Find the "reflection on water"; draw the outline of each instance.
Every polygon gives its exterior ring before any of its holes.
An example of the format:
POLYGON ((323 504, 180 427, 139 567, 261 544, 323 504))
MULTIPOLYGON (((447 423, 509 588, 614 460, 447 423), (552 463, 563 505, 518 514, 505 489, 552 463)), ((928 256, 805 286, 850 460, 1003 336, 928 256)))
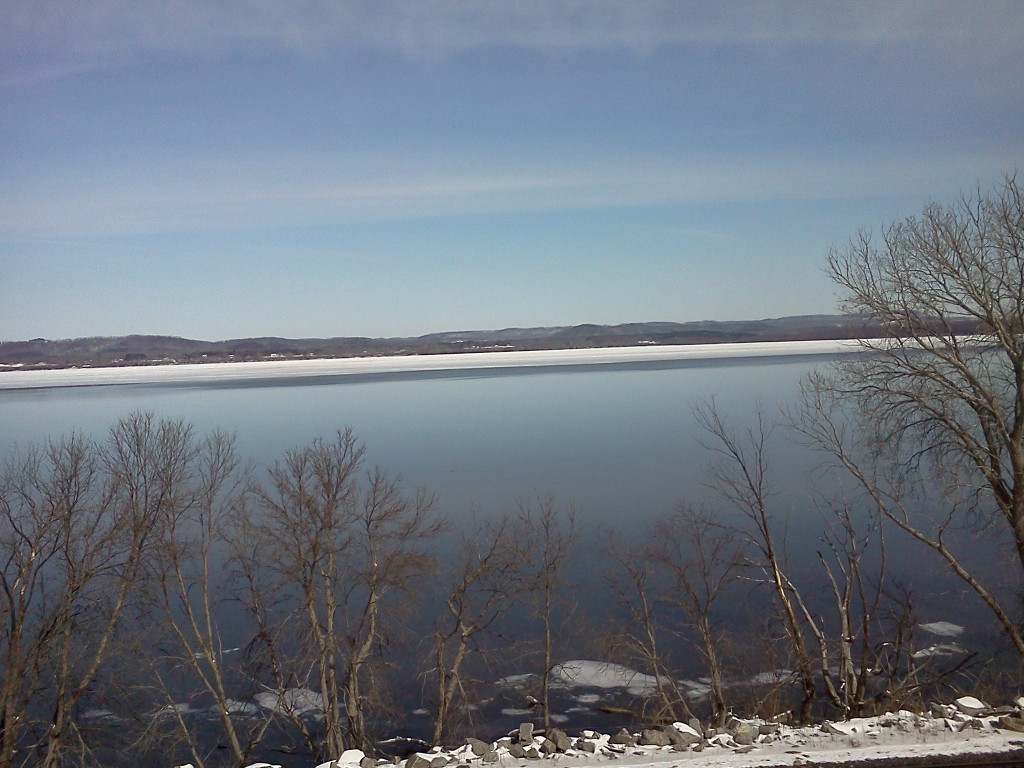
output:
MULTIPOLYGON (((691 412, 697 402, 713 395, 721 412, 740 428, 751 424, 759 406, 771 413, 797 396, 799 378, 829 359, 815 356, 531 369, 500 369, 371 375, 269 383, 133 385, 27 391, 0 390, 0 452, 74 431, 101 437, 115 421, 133 411, 152 411, 159 417, 187 420, 202 434, 215 429, 236 433, 241 454, 262 465, 280 458, 284 452, 349 425, 367 446, 367 463, 401 474, 407 487, 423 486, 439 494, 440 509, 460 522, 512 510, 518 501, 550 496, 560 509, 572 503, 587 536, 608 539, 608 528, 639 536, 648 523, 681 501, 704 498, 707 457, 691 412)), ((821 526, 809 481, 818 460, 778 431, 772 445, 773 509, 788 523, 787 544, 803 561, 791 563, 793 579, 801 583, 821 583, 820 565, 814 556, 821 526)), ((594 585, 602 578, 595 557, 580 558, 573 577, 585 583, 574 597, 581 609, 574 623, 609 624, 609 597, 594 585)), ((930 575, 926 583, 933 603, 920 602, 921 620, 949 621, 965 614, 962 591, 930 575)), ((907 587, 934 564, 924 551, 895 544, 890 578, 907 587)), ((508 691, 496 693, 480 716, 496 727, 512 727, 523 715, 505 715, 522 697, 508 691)), ((723 607, 723 618, 754 633, 764 622, 745 603, 723 607)), ((586 700, 559 693, 558 710, 567 714, 586 700)), ((567 654, 600 653, 596 647, 558 649, 567 654)), ((823 589, 806 593, 810 602, 829 598, 823 589)), ((589 727, 599 726, 592 708, 584 709, 589 727)), ((245 638, 228 635, 229 646, 244 644, 245 638)), ((420 693, 404 679, 410 701, 420 693)))
MULTIPOLYGON (((407 484, 437 491, 444 508, 455 515, 475 509, 483 513, 507 509, 518 499, 547 495, 574 504, 586 520, 608 524, 646 519, 668 509, 681 497, 693 495, 700 487, 705 454, 698 445, 690 411, 697 400, 713 394, 722 409, 742 424, 760 401, 770 408, 795 396, 798 377, 826 359, 817 356, 597 366, 532 369, 501 369, 370 375, 282 384, 136 385, 29 391, 0 391, 0 448, 74 431, 102 435, 114 421, 134 410, 152 410, 159 416, 188 420, 202 433, 216 428, 236 433, 241 451, 261 464, 278 458, 284 451, 349 425, 367 445, 369 462, 402 474, 407 484)), ((780 477, 793 475, 784 469, 800 459, 790 450, 781 458, 780 477)), ((782 487, 799 507, 800 489, 782 487)))

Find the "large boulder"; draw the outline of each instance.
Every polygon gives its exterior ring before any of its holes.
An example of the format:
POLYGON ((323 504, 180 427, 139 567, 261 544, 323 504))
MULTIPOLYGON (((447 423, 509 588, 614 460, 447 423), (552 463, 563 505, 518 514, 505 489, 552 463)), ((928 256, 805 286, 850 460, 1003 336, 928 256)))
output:
POLYGON ((519 725, 518 736, 518 741, 523 744, 528 744, 533 742, 534 726, 532 722, 526 722, 519 725))
POLYGON ((616 745, 632 747, 636 746, 636 738, 624 728, 617 733, 610 736, 607 742, 611 745, 616 745))
POLYGON ((579 751, 591 754, 596 753, 596 745, 591 741, 580 738, 579 737, 574 744, 574 748, 579 751))
POLYGON ((758 736, 758 731, 757 727, 748 723, 740 723, 732 728, 732 737, 735 742, 741 746, 750 746, 758 736))
POLYGON ((998 719, 998 727, 1015 732, 1024 733, 1024 719, 1014 716, 1006 715, 998 719))
POLYGON ((641 746, 652 746, 663 747, 670 746, 672 742, 668 734, 661 730, 653 729, 643 729, 640 734, 637 740, 637 744, 641 746))
POLYGON ((466 743, 471 749, 475 756, 480 757, 493 750, 493 744, 472 737, 466 738, 466 743))
POLYGON ((969 716, 980 716, 986 714, 990 708, 989 705, 973 696, 964 696, 955 700, 954 704, 960 712, 969 716))
POLYGON ((703 737, 691 727, 685 724, 680 723, 673 725, 665 725, 662 730, 668 738, 672 746, 687 747, 700 742, 703 737))
POLYGON ((736 743, 741 746, 747 746, 752 745, 759 734, 756 726, 750 723, 738 720, 734 720, 730 725, 728 729, 736 743))
POLYGON ((565 732, 558 728, 551 728, 546 731, 546 739, 553 742, 558 752, 563 753, 571 748, 571 741, 565 732))

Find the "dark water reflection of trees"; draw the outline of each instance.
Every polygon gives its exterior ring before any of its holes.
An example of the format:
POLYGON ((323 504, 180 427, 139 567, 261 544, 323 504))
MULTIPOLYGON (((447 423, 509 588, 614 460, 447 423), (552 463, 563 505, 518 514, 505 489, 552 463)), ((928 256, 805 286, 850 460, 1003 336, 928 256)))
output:
MULTIPOLYGON (((537 607, 538 510, 577 508, 577 536, 551 608, 552 660, 599 659, 646 671, 644 659, 620 643, 624 630, 636 630, 628 604, 612 587, 624 561, 636 564, 657 535, 651 523, 672 515, 682 497, 711 509, 738 540, 745 536, 735 509, 705 493, 700 452, 688 447, 682 469, 660 487, 673 487, 672 503, 657 502, 658 494, 624 505, 622 490, 651 469, 610 471, 640 438, 627 425, 653 423, 657 412, 634 403, 598 431, 584 425, 558 449, 578 447, 578 455, 553 467, 585 483, 591 457, 603 470, 596 491, 617 487, 593 515, 571 497, 534 483, 496 509, 465 511, 417 494, 418 483, 372 467, 381 454, 363 450, 351 432, 268 458, 265 444, 252 457, 262 463, 249 470, 247 444, 265 434, 265 424, 235 441, 170 417, 141 414, 128 417, 110 439, 87 445, 95 473, 92 487, 77 487, 59 442, 30 462, 13 457, 4 484, 5 583, 12 595, 25 577, 45 583, 16 638, 11 620, 4 625, 5 679, 16 685, 20 668, 40 667, 19 723, 5 715, 8 749, 0 765, 36 764, 50 752, 60 765, 131 755, 155 763, 231 764, 237 756, 303 766, 330 755, 316 753, 324 745, 374 747, 378 738, 398 734, 432 740, 438 710, 436 653, 440 621, 451 614, 451 591, 460 567, 495 543, 515 554, 503 581, 513 598, 484 630, 473 634, 443 729, 446 740, 470 733, 491 737, 541 713, 525 703, 539 691, 537 679, 520 688, 496 687, 495 680, 520 673, 542 674, 543 622, 537 607), (139 525, 150 526, 134 555, 119 549, 85 574, 76 559, 101 528, 58 534, 70 509, 87 508, 116 521, 110 542, 132 541, 139 525), (250 708, 257 697, 298 689, 327 692, 304 713, 250 708), (59 747, 47 746, 56 704, 67 719, 59 747), (31 537, 54 557, 38 568, 23 545, 31 537), (24 638, 38 640, 34 658, 16 660, 14 646, 24 638), (66 663, 54 651, 61 632, 76 639, 66 663), (130 600, 115 603, 122 578, 130 584, 130 600), (270 502, 283 512, 276 526, 267 525, 270 502), (71 577, 87 577, 85 588, 70 590, 71 577), (499 542, 495 520, 508 519, 499 542), (359 704, 347 709, 353 689, 359 704), (104 626, 117 628, 105 642, 104 626), (277 460, 280 474, 265 470, 277 460)), ((715 602, 712 617, 721 642, 730 707, 751 714, 794 705, 787 690, 743 685, 760 672, 793 668, 791 649, 763 580, 763 566, 747 566, 715 602)), ((828 508, 805 491, 814 467, 779 431, 768 445, 777 482, 769 502, 788 572, 814 618, 831 638, 838 631, 818 556, 828 508)), ((925 554, 889 537, 883 625, 912 635, 917 623, 939 619, 983 628, 974 607, 925 554)), ((549 712, 569 719, 567 727, 612 727, 630 716, 599 711, 606 704, 647 717, 677 715, 682 705, 708 718, 707 698, 641 699, 616 691, 553 686, 549 712)), ((692 623, 670 606, 663 574, 652 572, 650 592, 663 667, 679 680, 694 681, 707 674, 692 623)), ((479 457, 446 453, 446 435, 427 432, 408 441, 458 467, 445 482, 456 485, 479 457)), ((526 429, 512 432, 516 451, 498 447, 499 463, 476 481, 507 473, 517 483, 529 469, 516 455, 529 445, 526 429)), ((570 433, 582 413, 563 392, 539 409, 570 433)), ((679 462, 671 427, 652 439, 657 474, 679 462)), ((595 395, 613 405, 624 382, 610 376, 595 395)), ((978 548, 977 561, 998 573, 995 543, 978 548)), ((919 634, 900 638, 905 656, 935 640, 919 634)), ((508 393, 501 387, 476 403, 501 410, 508 393)), ((981 630, 958 640, 971 650, 991 647, 981 630)), ((878 562, 869 549, 862 564, 870 583, 878 562)), ((470 602, 483 594, 483 580, 464 598, 470 602)), ((428 460, 411 474, 435 472, 428 460)), ((751 403, 740 397, 740 416, 751 403)))

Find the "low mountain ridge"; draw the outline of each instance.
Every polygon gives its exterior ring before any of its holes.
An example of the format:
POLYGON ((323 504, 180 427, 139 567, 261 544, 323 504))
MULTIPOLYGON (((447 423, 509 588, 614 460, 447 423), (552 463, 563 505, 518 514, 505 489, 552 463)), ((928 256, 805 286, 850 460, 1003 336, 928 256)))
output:
POLYGON ((845 315, 809 315, 745 321, 646 322, 609 325, 592 324, 441 332, 415 337, 378 338, 356 337, 303 338, 260 337, 207 341, 160 335, 137 335, 50 340, 39 338, 26 341, 0 342, 0 370, 22 368, 106 367, 131 365, 378 356, 521 350, 551 350, 626 346, 843 339, 879 335, 885 330, 879 323, 868 318, 845 315))

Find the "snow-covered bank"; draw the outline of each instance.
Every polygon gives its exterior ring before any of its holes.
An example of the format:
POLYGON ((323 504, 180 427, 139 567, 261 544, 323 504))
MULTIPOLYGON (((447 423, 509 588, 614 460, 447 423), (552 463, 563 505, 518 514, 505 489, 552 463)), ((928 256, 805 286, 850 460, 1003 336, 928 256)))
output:
MULTIPOLYGON (((957 757, 974 762, 982 755, 1024 754, 1024 720, 1019 719, 1019 706, 1003 715, 971 713, 973 698, 965 697, 952 705, 935 705, 931 714, 921 715, 905 711, 798 729, 760 720, 734 720, 725 728, 701 733, 684 722, 652 728, 633 733, 601 734, 586 730, 573 739, 558 728, 538 735, 528 723, 521 730, 491 743, 469 738, 461 748, 415 753, 400 764, 408 768, 440 768, 451 765, 509 768, 527 768, 553 759, 560 766, 598 766, 612 762, 637 768, 679 768, 682 764, 698 768, 758 768, 881 762, 894 766, 911 758, 936 760, 957 757)), ((368 758, 360 750, 352 750, 316 768, 387 768, 392 762, 368 758)), ((249 767, 271 768, 272 763, 259 763, 249 767)))
MULTIPOLYGON (((545 732, 534 726, 535 710, 518 711, 520 725, 504 736, 487 741, 468 737, 458 748, 428 748, 399 757, 371 757, 359 750, 349 750, 335 760, 319 764, 315 768, 492 768, 541 768, 548 764, 578 768, 601 768, 611 762, 637 768, 788 768, 792 766, 870 764, 897 765, 911 759, 979 764, 984 756, 1012 753, 1024 761, 1024 697, 1004 706, 992 706, 971 696, 963 696, 948 704, 932 703, 926 713, 905 711, 797 727, 786 724, 785 719, 731 718, 723 728, 711 728, 698 721, 652 724, 630 731, 616 727, 606 732, 564 726, 567 717, 552 718, 558 725, 545 732)), ((576 690, 625 690, 645 686, 652 679, 626 667, 589 660, 572 660, 555 666, 553 676, 559 685, 576 690)), ((285 697, 261 697, 254 709, 273 710, 296 705, 315 720, 316 711, 305 708, 317 694, 303 690, 290 690, 285 697)), ((498 681, 502 685, 516 687, 529 684, 529 675, 518 675, 498 681)), ((931 626, 952 633, 963 628, 943 621, 931 626)), ((379 744, 386 754, 396 740, 410 746, 415 740, 395 739, 379 744)), ((255 763, 248 768, 280 768, 274 763, 255 763)), ((603 697, 598 694, 583 694, 594 703, 603 697)))
POLYGON ((469 353, 331 359, 165 365, 49 370, 18 370, 0 373, 0 389, 48 388, 130 384, 236 382, 251 382, 280 379, 430 371, 549 367, 557 366, 642 363, 647 362, 833 354, 858 351, 859 347, 856 341, 827 340, 718 344, 646 346, 588 349, 469 353))

